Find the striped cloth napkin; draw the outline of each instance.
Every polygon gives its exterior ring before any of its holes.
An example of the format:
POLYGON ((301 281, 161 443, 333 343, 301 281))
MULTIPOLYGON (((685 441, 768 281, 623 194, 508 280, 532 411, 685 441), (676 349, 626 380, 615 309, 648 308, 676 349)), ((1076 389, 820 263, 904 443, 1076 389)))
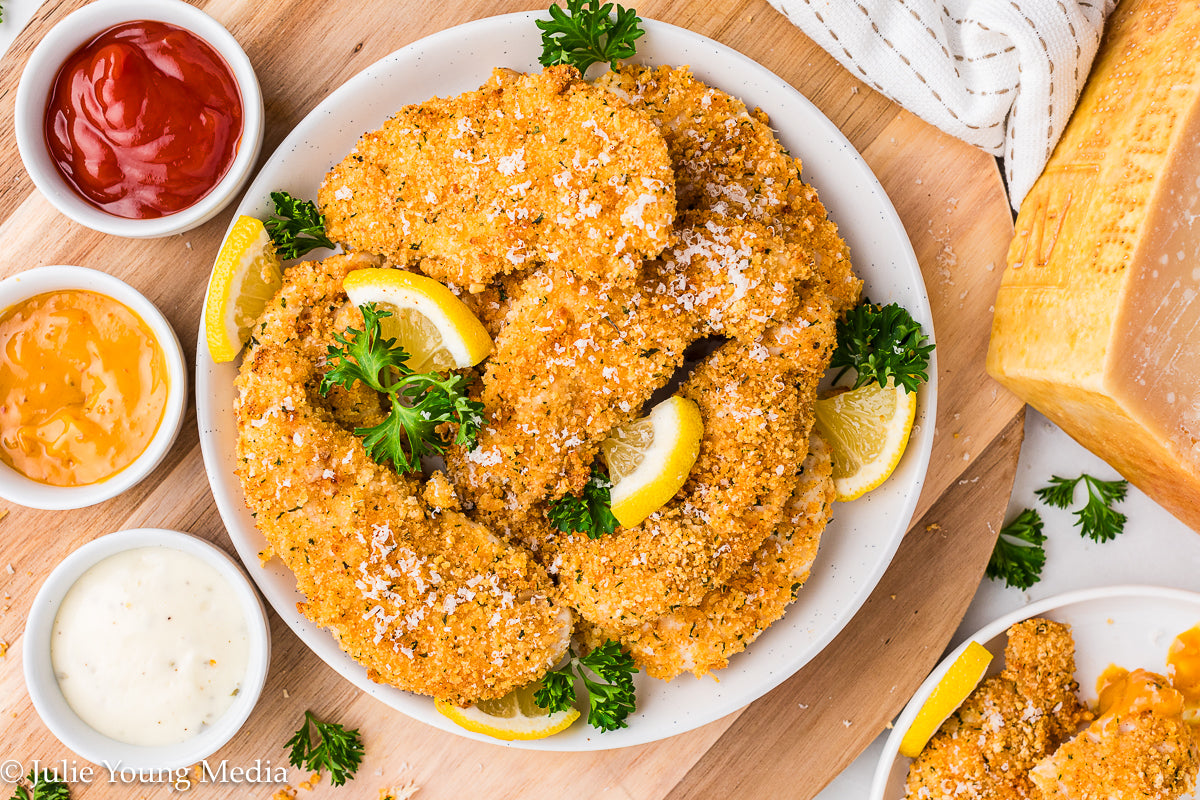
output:
POLYGON ((1104 21, 1117 0, 769 0, 782 13, 861 80, 944 131, 1003 159, 1011 203, 1015 209, 1039 176, 1071 114, 1099 44, 1104 21))

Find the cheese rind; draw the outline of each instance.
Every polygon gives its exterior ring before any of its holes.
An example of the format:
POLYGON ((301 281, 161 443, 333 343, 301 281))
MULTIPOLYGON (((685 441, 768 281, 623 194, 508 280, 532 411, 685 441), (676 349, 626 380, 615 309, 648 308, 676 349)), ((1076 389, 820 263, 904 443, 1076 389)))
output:
POLYGON ((1075 113, 1041 177, 1023 202, 995 310, 987 371, 1186 523, 1200 531, 1200 279, 1200 58, 1200 9, 1195 2, 1127 0, 1118 6, 1075 113))

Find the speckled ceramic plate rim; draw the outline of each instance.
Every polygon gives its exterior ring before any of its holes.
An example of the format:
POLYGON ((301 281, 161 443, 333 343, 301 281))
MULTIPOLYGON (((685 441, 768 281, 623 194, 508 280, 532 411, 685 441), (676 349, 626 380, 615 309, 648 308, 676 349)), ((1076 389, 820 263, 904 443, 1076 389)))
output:
MULTIPOLYGON (((714 680, 684 676, 666 684, 639 675, 639 706, 626 729, 603 734, 581 724, 550 739, 504 745, 544 750, 575 751, 607 749, 651 742, 701 726, 747 705, 796 672, 837 635, 866 599, 892 559, 913 514, 931 454, 936 391, 936 362, 919 399, 916 424, 906 453, 892 478, 882 487, 853 503, 837 505, 811 578, 785 616, 714 680)), ((916 257, 895 209, 869 168, 838 128, 790 85, 731 48, 678 27, 648 20, 636 61, 649 64, 689 64, 697 77, 767 111, 784 144, 803 161, 804 179, 814 185, 847 242, 870 297, 903 303, 932 335, 931 311, 916 257)), ((478 88, 495 65, 536 72, 540 44, 533 13, 516 13, 475 21, 429 36, 387 56, 347 82, 312 111, 281 144, 250 187, 237 212, 264 218, 270 214, 269 191, 282 189, 312 199, 325 172, 349 152, 363 132, 377 127, 401 105, 478 88)), ((407 715, 452 733, 499 744, 492 739, 464 731, 437 712, 429 699, 369 681, 364 669, 339 650, 331 635, 299 616, 294 578, 277 560, 261 566, 257 554, 265 544, 244 506, 242 490, 234 474, 233 365, 211 362, 201 321, 197 358, 197 405, 201 444, 214 497, 234 544, 267 599, 283 619, 319 657, 360 688, 407 715)))
POLYGON ((954 661, 973 640, 980 643, 995 655, 987 674, 994 674, 1002 670, 1007 628, 1020 621, 1038 616, 1069 624, 1076 644, 1076 678, 1080 685, 1080 696, 1087 702, 1095 702, 1095 680, 1111 662, 1129 669, 1141 667, 1162 673, 1169 645, 1174 636, 1200 622, 1200 593, 1165 587, 1138 585, 1115 585, 1074 591, 1052 596, 1005 614, 967 638, 939 663, 903 709, 886 741, 872 780, 869 800, 903 800, 904 782, 911 760, 898 754, 900 742, 928 697, 954 661))

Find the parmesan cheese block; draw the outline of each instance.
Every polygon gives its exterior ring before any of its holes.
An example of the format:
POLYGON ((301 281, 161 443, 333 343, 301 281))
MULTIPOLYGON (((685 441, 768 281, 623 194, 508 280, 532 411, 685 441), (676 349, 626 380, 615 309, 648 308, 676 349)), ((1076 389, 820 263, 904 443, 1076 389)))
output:
POLYGON ((996 305, 987 368, 990 373, 1191 527, 1200 530, 1200 254, 1200 5, 1193 0, 1122 0, 1110 20, 1107 34, 1074 114, 1045 171, 1022 204, 996 305))

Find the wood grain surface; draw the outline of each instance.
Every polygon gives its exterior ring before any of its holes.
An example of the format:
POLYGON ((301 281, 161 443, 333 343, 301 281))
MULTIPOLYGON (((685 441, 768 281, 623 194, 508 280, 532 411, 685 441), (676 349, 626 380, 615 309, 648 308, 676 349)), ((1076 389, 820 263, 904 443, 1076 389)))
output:
MULTIPOLYGON (((798 88, 841 128, 870 164, 899 211, 919 259, 931 297, 938 340, 940 392, 933 457, 914 523, 882 582, 845 631, 816 660, 757 703, 703 728, 649 745, 608 752, 565 754, 518 751, 466 740, 410 720, 355 689, 321 662, 274 615, 271 677, 251 721, 209 764, 287 766, 283 746, 306 708, 362 729, 367 753, 356 780, 336 790, 324 782, 300 797, 377 797, 380 787, 419 785, 418 798, 613 798, 812 797, 884 728, 941 655, 981 578, 1013 481, 1022 433, 1022 405, 983 374, 991 310, 1013 225, 996 165, 990 157, 936 131, 860 83, 763 1, 643 0, 638 12, 720 40, 761 63, 798 88)), ((0 661, 0 762, 83 765, 48 732, 30 705, 21 671, 22 630, 31 599, 49 570, 71 550, 100 535, 127 527, 158 526, 190 531, 233 551, 210 494, 199 448, 193 401, 180 438, 154 475, 122 496, 89 509, 45 513, 8 504, 0 528, 0 639, 9 646, 0 661)), ((377 59, 421 37, 465 21, 499 13, 540 8, 542 3, 333 0, 211 0, 197 3, 227 26, 245 48, 260 77, 267 110, 266 155, 323 96, 377 59)), ((146 294, 168 316, 192 361, 204 286, 231 211, 192 232, 149 242, 118 239, 85 230, 54 211, 24 174, 12 135, 13 100, 19 74, 38 39, 81 0, 49 0, 0 63, 0 242, 0 276, 51 263, 81 264, 114 273, 146 294)), ((73 798, 166 796, 169 787, 158 783, 109 783, 103 770, 98 780, 73 788, 73 798)), ((280 787, 272 783, 204 782, 188 793, 201 798, 269 797, 280 787)), ((288 769, 293 787, 306 776, 288 769)))

